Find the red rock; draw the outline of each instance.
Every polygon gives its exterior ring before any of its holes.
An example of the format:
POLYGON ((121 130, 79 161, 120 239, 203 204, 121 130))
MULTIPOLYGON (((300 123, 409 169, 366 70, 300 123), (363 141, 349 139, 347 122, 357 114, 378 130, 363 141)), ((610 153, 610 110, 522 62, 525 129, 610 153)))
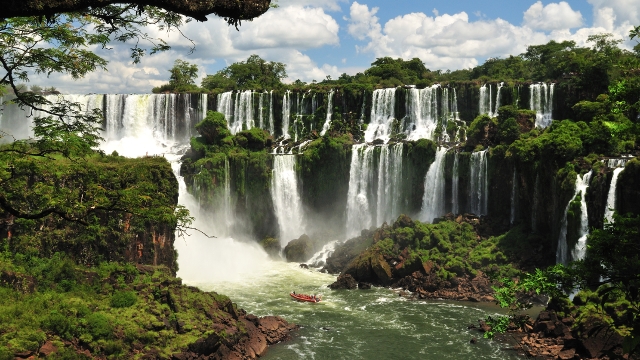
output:
POLYGON ((46 356, 50 356, 49 355, 58 351, 57 347, 53 345, 54 344, 50 341, 47 341, 41 346, 39 350, 39 354, 46 356))

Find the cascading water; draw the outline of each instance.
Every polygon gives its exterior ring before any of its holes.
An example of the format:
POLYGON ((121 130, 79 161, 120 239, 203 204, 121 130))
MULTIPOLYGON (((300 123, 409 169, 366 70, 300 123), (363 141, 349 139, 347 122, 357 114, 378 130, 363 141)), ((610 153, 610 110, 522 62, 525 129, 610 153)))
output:
POLYGON ((265 129, 264 120, 264 112, 266 95, 266 91, 259 93, 259 98, 258 100, 259 106, 258 127, 261 129, 265 129))
POLYGON ((495 108, 492 114, 490 114, 491 117, 495 117, 498 115, 498 111, 501 105, 501 90, 504 84, 504 82, 500 82, 497 87, 496 100, 495 108))
POLYGON ((406 107, 407 113, 406 117, 403 121, 403 127, 407 133, 408 140, 415 140, 423 138, 432 139, 438 124, 438 94, 439 84, 435 84, 430 87, 422 89, 417 89, 413 88, 408 90, 407 94, 406 107))
POLYGON ((453 117, 454 120, 460 120, 459 115, 457 100, 457 93, 455 88, 453 88, 453 93, 452 108, 451 110, 453 117))
POLYGON ((452 210, 451 210, 453 214, 459 214, 459 155, 458 151, 454 151, 454 161, 452 171, 452 194, 451 198, 452 206, 452 210))
POLYGON ((616 188, 619 174, 623 171, 627 161, 626 159, 607 159, 607 166, 614 169, 612 173, 612 177, 608 194, 607 201, 604 219, 609 223, 613 223, 613 215, 615 211, 616 207, 616 188))
POLYGON ((273 109, 273 90, 271 90, 269 94, 270 94, 269 99, 269 131, 271 135, 275 134, 274 116, 273 109))
POLYGON ((235 109, 234 112, 233 121, 229 127, 230 131, 235 134, 243 130, 243 128, 250 129, 255 126, 254 121, 253 96, 253 90, 248 90, 236 93, 235 109))
POLYGON ((285 140, 291 137, 289 133, 289 129, 291 117, 290 115, 291 109, 291 91, 287 90, 283 96, 282 115, 282 132, 285 140))
POLYGON ((470 189, 469 194, 470 198, 469 205, 470 203, 471 212, 479 216, 488 214, 488 178, 487 174, 488 166, 486 156, 488 149, 481 151, 472 153, 470 161, 470 189))
POLYGON ((586 251, 586 238, 588 234, 588 216, 586 202, 586 191, 588 188, 592 173, 592 171, 590 171, 582 176, 578 174, 576 179, 575 190, 565 209, 563 219, 562 219, 556 254, 556 263, 563 264, 567 264, 570 259, 568 259, 568 255, 567 235, 568 225, 567 214, 574 199, 578 194, 582 194, 580 207, 581 213, 581 219, 579 233, 579 239, 572 251, 572 260, 576 260, 583 259, 586 251))
POLYGON ((326 119, 320 134, 323 137, 330 128, 331 124, 331 120, 333 112, 333 99, 334 91, 335 90, 331 89, 328 94, 326 114, 326 119))
POLYGON ((444 147, 438 148, 434 162, 430 166, 425 177, 423 198, 420 218, 424 221, 431 222, 438 217, 444 215, 445 211, 445 194, 444 159, 448 149, 444 147))
POLYGON ((233 101, 234 103, 233 91, 225 92, 217 95, 217 106, 216 111, 223 114, 227 123, 228 128, 231 130, 231 125, 234 121, 233 117, 234 115, 234 110, 233 101))
POLYGON ((395 88, 390 88, 386 89, 380 89, 374 90, 372 99, 371 120, 365 132, 365 142, 371 142, 376 139, 381 139, 387 142, 391 134, 393 121, 395 120, 395 88))
POLYGON ((376 197, 377 198, 376 205, 377 221, 375 225, 379 225, 386 221, 391 221, 397 217, 401 210, 401 185, 402 179, 403 147, 403 143, 397 143, 392 145, 380 147, 380 152, 377 171, 378 175, 378 187, 376 197))
POLYGON ((346 232, 347 238, 358 236, 361 230, 370 228, 373 225, 370 207, 369 194, 373 176, 372 165, 374 147, 363 144, 357 144, 352 146, 352 156, 351 160, 349 186, 347 204, 347 227, 346 232))
POLYGON ((486 114, 491 117, 493 116, 492 111, 492 98, 491 85, 484 84, 480 89, 479 98, 479 109, 480 115, 486 114))
POLYGON ((301 197, 299 191, 297 176, 295 171, 296 155, 276 155, 274 158, 273 174, 271 184, 271 194, 280 230, 280 242, 283 247, 290 241, 299 237, 305 233, 305 221, 304 217, 301 197))
POLYGON ((536 127, 545 128, 551 124, 552 120, 554 84, 547 85, 546 83, 530 84, 530 109, 536 112, 536 118, 535 125, 536 127))

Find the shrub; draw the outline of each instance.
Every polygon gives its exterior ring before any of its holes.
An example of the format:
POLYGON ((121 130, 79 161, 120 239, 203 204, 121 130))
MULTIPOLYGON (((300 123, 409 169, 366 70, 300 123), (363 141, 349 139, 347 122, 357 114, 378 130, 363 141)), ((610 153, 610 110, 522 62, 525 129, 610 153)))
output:
POLYGON ((94 339, 109 339, 112 335, 113 329, 108 318, 104 314, 100 313, 94 313, 86 317, 87 330, 94 339))
POLYGON ((118 291, 112 295, 110 302, 111 306, 115 308, 124 308, 132 306, 137 302, 137 297, 134 291, 118 291))

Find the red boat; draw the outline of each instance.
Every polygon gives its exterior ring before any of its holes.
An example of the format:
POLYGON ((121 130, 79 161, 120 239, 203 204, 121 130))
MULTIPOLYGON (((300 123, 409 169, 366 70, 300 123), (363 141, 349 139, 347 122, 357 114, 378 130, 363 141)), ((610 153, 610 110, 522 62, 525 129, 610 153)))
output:
POLYGON ((302 294, 290 293, 290 296, 297 300, 307 302, 317 303, 321 301, 321 296, 302 294))

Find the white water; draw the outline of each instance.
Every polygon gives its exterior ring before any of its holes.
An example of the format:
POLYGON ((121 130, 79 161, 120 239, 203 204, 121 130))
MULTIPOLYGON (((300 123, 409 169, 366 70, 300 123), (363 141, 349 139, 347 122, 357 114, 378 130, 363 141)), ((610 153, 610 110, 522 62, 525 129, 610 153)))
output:
POLYGON ((459 154, 457 150, 454 153, 454 160, 452 172, 452 213, 456 215, 459 213, 459 154))
POLYGON ((290 138, 289 129, 291 117, 290 115, 291 109, 291 91, 287 90, 283 96, 282 115, 282 132, 285 140, 290 138))
POLYGON ((319 268, 325 265, 328 257, 334 252, 336 247, 340 242, 339 240, 334 240, 322 246, 324 247, 319 251, 310 259, 307 262, 308 265, 317 268, 319 268))
POLYGON ((590 171, 582 176, 578 173, 576 180, 574 193, 567 205, 565 209, 561 225, 556 254, 556 263, 567 264, 569 260, 578 260, 584 257, 586 246, 586 237, 588 234, 588 217, 586 203, 586 193, 592 173, 592 171, 590 171), (568 259, 568 247, 566 239, 568 223, 567 216, 571 203, 575 198, 581 192, 581 211, 580 238, 574 249, 572 251, 572 259, 568 259))
POLYGON ((327 97, 328 97, 327 102, 328 104, 326 110, 326 117, 325 122, 322 129, 320 133, 321 137, 322 135, 323 137, 330 128, 331 124, 331 120, 333 112, 333 99, 334 91, 335 90, 331 89, 328 94, 327 97))
POLYGON ((381 139, 387 142, 391 134, 393 121, 395 120, 395 88, 389 88, 387 89, 382 89, 374 90, 372 100, 371 117, 370 122, 365 132, 365 142, 371 142, 376 139, 381 139))
POLYGON ((380 152, 377 171, 378 187, 376 195, 376 213, 377 213, 375 225, 379 225, 386 221, 392 221, 400 214, 401 208, 401 185, 403 178, 402 168, 403 160, 403 143, 397 143, 389 146, 385 145, 380 147, 380 152))
POLYGON ((493 116, 492 111, 492 96, 491 85, 487 85, 485 84, 480 88, 479 99, 479 109, 480 115, 486 114, 491 117, 493 116))
POLYGON ((430 223, 436 218, 445 214, 445 198, 444 161, 446 153, 448 149, 444 147, 438 147, 434 161, 430 166, 425 177, 423 198, 420 219, 430 223))
POLYGON ((275 136, 274 114, 273 111, 273 90, 271 90, 269 94, 269 131, 271 135, 275 136))
POLYGON ((481 151, 472 153, 470 161, 470 190, 469 194, 470 198, 469 202, 470 206, 471 212, 479 216, 488 214, 488 178, 487 174, 488 166, 486 156, 488 149, 481 151))
POLYGON ((273 174, 271 184, 271 193, 275 212, 277 216, 280 233, 279 239, 283 247, 290 241, 298 238, 305 233, 305 221, 304 217, 301 197, 299 191, 297 175, 295 171, 296 155, 278 155, 274 157, 274 163, 273 174))
POLYGON ((498 115, 498 111, 501 105, 501 90, 504 84, 505 83, 501 82, 498 84, 496 96, 496 102, 494 110, 492 114, 489 115, 492 117, 497 117, 498 115))
POLYGON ((613 223, 613 216, 616 209, 616 187, 619 174, 625 169, 622 167, 618 167, 613 170, 612 177, 608 194, 606 206, 605 211, 605 218, 608 223, 613 223))
POLYGON ((346 232, 347 238, 358 236, 361 230, 370 228, 373 225, 370 207, 370 202, 368 197, 373 176, 372 165, 374 147, 363 144, 357 144, 352 146, 352 155, 350 169, 350 175, 347 205, 347 224, 346 232))
MULTIPOLYGON (((406 110, 406 117, 403 121, 407 134, 408 140, 415 140, 423 138, 432 139, 438 124, 438 100, 437 93, 441 85, 437 84, 423 89, 418 89, 412 88, 407 91, 406 110)), ((448 103, 446 112, 448 113, 448 103)))
POLYGON ((535 127, 546 128, 551 124, 552 120, 554 84, 547 85, 546 83, 530 84, 530 109, 537 112, 536 113, 535 127))

